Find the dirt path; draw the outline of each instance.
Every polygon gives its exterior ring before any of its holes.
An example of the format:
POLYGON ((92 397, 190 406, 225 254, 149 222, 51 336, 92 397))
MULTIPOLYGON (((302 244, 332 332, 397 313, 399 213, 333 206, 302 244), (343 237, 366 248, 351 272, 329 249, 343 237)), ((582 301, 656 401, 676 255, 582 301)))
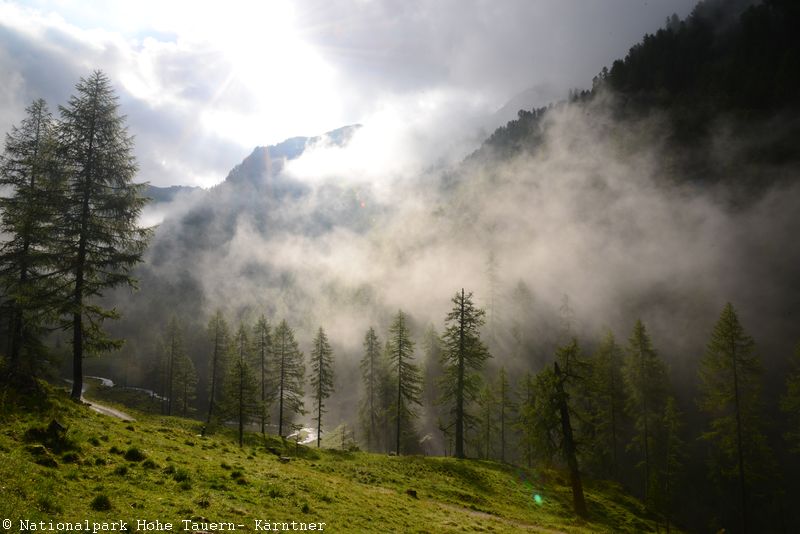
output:
POLYGON ((89 408, 98 413, 108 416, 117 418, 127 422, 135 421, 135 419, 129 415, 123 412, 116 409, 93 402, 82 399, 83 402, 88 405, 89 408))

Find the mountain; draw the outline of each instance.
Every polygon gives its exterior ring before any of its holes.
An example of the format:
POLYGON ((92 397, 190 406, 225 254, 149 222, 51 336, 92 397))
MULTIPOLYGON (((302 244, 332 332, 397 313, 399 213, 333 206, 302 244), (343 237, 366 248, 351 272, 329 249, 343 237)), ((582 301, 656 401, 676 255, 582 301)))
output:
MULTIPOLYGON (((519 468, 497 462, 416 456, 397 457, 337 448, 315 449, 273 436, 249 433, 243 449, 226 428, 207 434, 201 422, 123 409, 136 420, 121 420, 69 401, 62 392, 54 392, 43 406, 30 397, 22 401, 5 394, 0 413, 5 429, 0 435, 0 449, 7 461, 1 462, 0 515, 9 518, 7 532, 48 530, 50 524, 83 531, 118 530, 123 531, 214 532, 222 529, 243 532, 307 530, 338 532, 463 532, 465 528, 494 532, 652 532, 656 524, 639 502, 624 493, 618 485, 598 481, 586 490, 594 515, 591 522, 577 523, 572 516, 568 484, 555 470, 519 468)), ((110 393, 88 392, 97 407, 96 395, 110 393)))
POLYGON ((301 156, 307 148, 324 144, 339 147, 345 146, 362 125, 355 124, 342 127, 314 137, 295 137, 287 139, 277 144, 264 147, 256 147, 253 152, 231 170, 225 180, 227 182, 236 183, 245 181, 261 185, 267 178, 279 176, 287 160, 294 160, 301 156))
MULTIPOLYGON (((625 58, 613 62, 610 69, 604 67, 594 79, 593 89, 571 95, 570 101, 550 106, 557 109, 566 105, 581 106, 591 113, 592 106, 613 110, 616 123, 609 132, 637 129, 646 135, 640 145, 665 145, 669 152, 665 176, 684 182, 725 183, 744 190, 745 197, 761 191, 778 181, 791 180, 796 176, 785 167, 800 163, 800 37, 796 29, 800 24, 800 11, 796 2, 789 0, 768 0, 760 3, 749 0, 707 0, 699 3, 685 21, 673 16, 666 25, 631 48, 625 58), (657 129, 647 127, 647 121, 660 123, 657 129)), ((470 159, 475 160, 510 157, 521 152, 535 151, 541 143, 549 107, 520 109, 519 116, 494 132, 470 159)))
MULTIPOLYGON (((708 429, 697 409, 697 365, 721 308, 732 301, 764 357, 764 421, 770 421, 769 440, 787 476, 782 480, 767 474, 752 495, 753 516, 763 531, 798 531, 797 519, 784 513, 799 493, 796 461, 781 438, 788 424, 778 408, 795 343, 800 305, 800 229, 800 93, 798 89, 798 3, 786 1, 709 0, 700 4, 685 21, 674 18, 596 76, 593 87, 560 102, 520 112, 457 166, 416 176, 334 176, 326 169, 300 179, 289 165, 319 143, 346 149, 358 126, 256 149, 219 184, 179 207, 158 228, 145 263, 137 270, 141 291, 110 296, 126 314, 118 328, 136 359, 97 363, 93 373, 118 379, 121 373, 148 388, 161 381, 155 340, 172 313, 180 317, 202 385, 207 383, 209 346, 204 329, 209 314, 220 308, 232 322, 250 323, 263 312, 273 323, 285 319, 296 329, 302 348, 323 324, 337 354, 337 393, 328 406, 330 425, 356 426, 359 407, 358 364, 364 332, 373 325, 383 339, 391 317, 399 308, 407 312, 415 340, 430 325, 441 331, 452 294, 462 288, 472 291, 487 317, 486 336, 492 357, 486 376, 503 367, 516 378, 551 367, 555 348, 573 336, 590 355, 603 332, 613 332, 624 346, 633 324, 642 319, 668 369, 676 402, 686 414, 687 455, 680 491, 684 501, 674 518, 696 531, 718 530, 736 521, 735 488, 724 481, 708 481, 706 444, 696 438, 708 429)), ((636 450, 620 446, 617 480, 641 497, 644 484, 636 450)), ((436 406, 425 405, 418 429, 436 455, 445 452, 436 406)), ((586 471, 604 476, 585 452, 586 471)), ((422 361, 424 370, 435 369, 436 361, 422 361)), ((205 388, 200 387, 198 404, 205 404, 205 388)), ((517 449, 509 461, 522 462, 517 449)))
POLYGON ((144 191, 143 196, 150 199, 150 205, 157 204, 168 203, 174 201, 176 197, 182 194, 195 192, 201 189, 200 187, 188 186, 181 186, 177 185, 164 187, 155 186, 148 184, 144 191))

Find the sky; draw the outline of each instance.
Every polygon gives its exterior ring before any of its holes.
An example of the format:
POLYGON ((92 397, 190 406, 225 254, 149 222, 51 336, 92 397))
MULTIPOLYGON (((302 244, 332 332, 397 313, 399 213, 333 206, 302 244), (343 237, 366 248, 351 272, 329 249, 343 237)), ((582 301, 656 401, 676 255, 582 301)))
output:
POLYGON ((33 0, 29 2, 0 2, 0 132, 7 132, 24 117, 24 108, 37 98, 45 98, 54 112, 65 103, 80 78, 99 68, 110 76, 135 143, 140 180, 160 186, 179 185, 211 186, 223 180, 229 171, 257 146, 274 144, 292 136, 314 136, 347 124, 374 125, 366 134, 382 140, 384 153, 393 153, 391 143, 403 142, 401 154, 413 153, 419 158, 462 158, 507 117, 496 114, 509 100, 529 89, 522 101, 532 106, 563 98, 570 88, 590 88, 592 76, 628 51, 645 33, 655 31, 671 13, 686 17, 695 0, 445 0, 439 1, 315 0, 246 2, 33 0))

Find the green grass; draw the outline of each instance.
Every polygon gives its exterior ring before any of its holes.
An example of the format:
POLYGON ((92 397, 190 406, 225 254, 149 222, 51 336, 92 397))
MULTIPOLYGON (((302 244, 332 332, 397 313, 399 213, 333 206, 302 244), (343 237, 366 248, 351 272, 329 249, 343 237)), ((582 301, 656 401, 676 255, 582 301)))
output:
POLYGON ((571 495, 563 473, 529 470, 494 462, 417 456, 397 457, 369 453, 311 449, 270 436, 250 435, 240 450, 233 433, 224 428, 203 438, 199 421, 145 414, 120 406, 137 420, 128 423, 100 414, 68 400, 65 393, 52 392, 47 400, 27 400, 25 405, 6 392, 0 395, 0 519, 12 518, 11 532, 18 532, 19 519, 65 521, 127 521, 135 532, 137 520, 173 522, 173 532, 182 532, 182 519, 243 523, 238 532, 254 532, 255 519, 324 523, 327 532, 639 532, 656 530, 638 502, 610 483, 589 483, 586 487, 592 522, 579 521, 571 512, 571 495), (67 431, 46 433, 50 421, 57 420, 67 431))

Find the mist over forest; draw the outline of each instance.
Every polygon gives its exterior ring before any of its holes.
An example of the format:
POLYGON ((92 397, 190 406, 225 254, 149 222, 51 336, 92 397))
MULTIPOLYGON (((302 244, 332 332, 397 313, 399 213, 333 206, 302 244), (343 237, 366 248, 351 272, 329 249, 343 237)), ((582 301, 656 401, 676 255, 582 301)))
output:
MULTIPOLYGON (((753 340, 760 368, 752 404, 764 426, 753 433, 752 458, 770 450, 760 475, 754 466, 747 507, 756 532, 790 532, 798 520, 787 508, 797 494, 796 415, 789 400, 798 371, 792 359, 800 342, 800 180, 800 44, 794 30, 800 23, 800 10, 790 1, 705 0, 683 19, 674 14, 611 65, 599 65, 591 87, 574 89, 549 104, 518 111, 517 118, 491 132, 457 131, 449 124, 380 122, 349 125, 256 148, 214 187, 147 187, 149 201, 137 219, 153 232, 139 262, 129 270, 138 288, 118 287, 98 293, 97 303, 121 313, 119 321, 99 321, 124 346, 84 358, 84 373, 150 391, 152 412, 163 412, 172 387, 172 360, 166 356, 178 330, 196 380, 193 393, 182 397, 185 415, 204 421, 203 433, 235 419, 211 420, 220 318, 229 324, 231 363, 244 354, 240 326, 256 339, 262 315, 274 336, 284 326, 291 328, 308 371, 320 349, 320 327, 330 343, 333 374, 321 435, 351 436, 353 446, 384 453, 396 449, 412 454, 457 456, 448 422, 451 412, 439 391, 448 376, 446 334, 462 289, 485 314, 477 332, 490 356, 475 371, 476 397, 468 404, 473 422, 465 431, 465 455, 523 465, 535 461, 565 467, 558 453, 570 439, 531 438, 531 428, 547 428, 547 437, 559 433, 536 418, 531 387, 543 388, 555 361, 568 371, 568 362, 599 361, 611 333, 622 352, 633 354, 645 327, 654 358, 663 362, 664 422, 678 417, 682 447, 680 488, 690 505, 673 508, 669 486, 673 434, 657 435, 667 472, 667 495, 654 494, 638 448, 639 419, 629 412, 613 460, 589 449, 605 430, 579 386, 566 381, 573 414, 582 474, 614 480, 653 509, 658 518, 693 531, 725 525, 745 532, 735 484, 709 481, 708 413, 701 407, 708 383, 706 359, 728 310, 753 340), (373 327, 380 350, 395 337, 400 310, 404 315, 420 376, 419 409, 395 420, 409 425, 401 437, 387 418, 376 443, 365 421, 365 335, 373 327), (507 398, 511 398, 508 429, 492 426, 507 398)), ((50 348, 38 372, 54 380, 71 376, 72 331, 53 328, 43 335, 50 348)), ((314 386, 302 392, 308 413, 286 416, 300 428, 316 426, 314 386)), ((283 416, 272 392, 266 410, 272 434, 283 416)), ((257 432, 259 419, 251 416, 247 429, 257 432)), ((634 411, 636 396, 619 402, 634 411)), ((11 321, 2 335, 13 337, 11 321)))

